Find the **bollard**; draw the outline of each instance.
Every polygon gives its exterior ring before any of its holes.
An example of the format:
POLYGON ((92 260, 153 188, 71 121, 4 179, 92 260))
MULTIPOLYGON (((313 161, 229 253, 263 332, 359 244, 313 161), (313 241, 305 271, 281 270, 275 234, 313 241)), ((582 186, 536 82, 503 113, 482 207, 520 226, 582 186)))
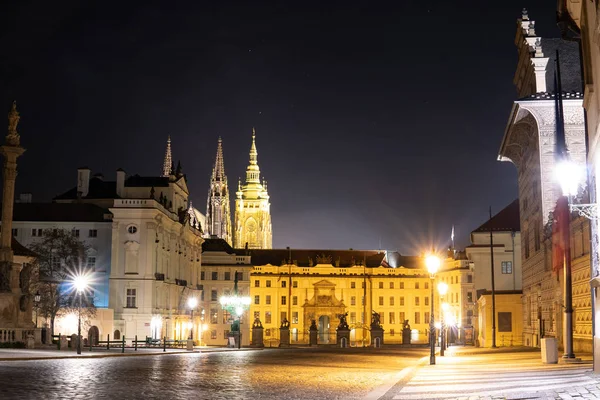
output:
POLYGON ((110 334, 108 334, 107 337, 107 350, 109 350, 110 346, 110 334))
MULTIPOLYGON (((91 353, 92 349, 92 340, 89 340, 89 350, 91 353)), ((90 339, 92 339, 91 337, 90 339)))
POLYGON ((137 335, 135 335, 135 340, 134 344, 135 342, 134 347, 134 351, 137 351, 137 335))
POLYGON ((163 342, 163 352, 166 352, 166 337, 165 335, 163 342))
POLYGON ((122 341, 122 353, 124 353, 125 349, 125 336, 123 336, 122 341))

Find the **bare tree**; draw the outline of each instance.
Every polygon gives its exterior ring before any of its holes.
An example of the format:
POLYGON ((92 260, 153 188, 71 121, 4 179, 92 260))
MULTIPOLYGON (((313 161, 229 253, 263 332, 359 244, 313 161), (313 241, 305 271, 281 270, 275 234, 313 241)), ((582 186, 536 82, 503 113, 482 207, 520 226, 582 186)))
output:
MULTIPOLYGON (((78 307, 78 297, 70 283, 75 275, 87 273, 87 254, 88 246, 82 242, 69 231, 62 229, 48 229, 43 232, 42 240, 32 245, 31 249, 38 255, 37 260, 39 271, 39 277, 36 290, 40 293, 40 301, 37 305, 39 315, 50 319, 50 334, 54 335, 54 325, 57 314, 70 307, 78 307)), ((93 301, 84 295, 82 306, 93 306, 93 301)))

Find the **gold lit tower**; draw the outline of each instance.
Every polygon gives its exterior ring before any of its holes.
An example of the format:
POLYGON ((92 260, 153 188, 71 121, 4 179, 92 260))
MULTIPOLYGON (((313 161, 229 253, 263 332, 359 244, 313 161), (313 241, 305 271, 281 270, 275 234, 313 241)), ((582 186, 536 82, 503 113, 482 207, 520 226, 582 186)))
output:
POLYGON ((170 134, 168 137, 167 144, 164 161, 163 166, 163 170, 161 176, 164 177, 168 177, 172 174, 173 170, 172 154, 171 145, 171 141, 170 134))
POLYGON ((246 173, 246 180, 244 184, 238 183, 238 191, 236 192, 234 246, 236 248, 243 248, 247 246, 250 249, 272 249, 272 230, 270 212, 270 204, 266 180, 261 183, 260 176, 260 171, 257 160, 257 151, 255 141, 255 131, 253 127, 252 139, 252 143, 250 151, 250 158, 246 173))
POLYGON ((206 217, 206 232, 209 237, 217 237, 223 239, 231 245, 232 241, 230 209, 230 202, 228 188, 227 177, 224 170, 224 163, 222 145, 222 141, 219 136, 217 153, 214 167, 212 172, 210 188, 208 195, 206 217))

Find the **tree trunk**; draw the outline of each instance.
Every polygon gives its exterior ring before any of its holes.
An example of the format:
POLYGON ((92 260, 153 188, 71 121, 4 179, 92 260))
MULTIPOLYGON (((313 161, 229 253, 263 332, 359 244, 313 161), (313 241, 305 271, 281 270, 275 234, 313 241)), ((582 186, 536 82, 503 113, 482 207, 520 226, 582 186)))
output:
POLYGON ((56 313, 52 313, 50 317, 50 341, 54 340, 53 339, 54 333, 54 326, 56 313))

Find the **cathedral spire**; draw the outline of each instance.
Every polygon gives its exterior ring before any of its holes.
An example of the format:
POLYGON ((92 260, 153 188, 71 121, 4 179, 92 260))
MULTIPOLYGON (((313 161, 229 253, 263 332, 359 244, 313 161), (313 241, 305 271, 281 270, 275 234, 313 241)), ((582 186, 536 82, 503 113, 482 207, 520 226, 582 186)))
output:
POLYGON ((168 137, 167 144, 164 161, 163 166, 162 176, 164 177, 168 177, 171 175, 172 171, 172 164, 173 166, 172 158, 171 141, 170 134, 168 137))
POLYGON ((223 239, 232 245, 232 241, 229 193, 227 179, 224 168, 224 161, 222 145, 222 139, 219 137, 218 141, 217 152, 212 172, 210 186, 208 194, 206 215, 205 230, 207 237, 215 237, 223 239))
POLYGON ((213 170, 212 179, 214 180, 223 181, 225 178, 224 163, 222 145, 222 140, 220 136, 218 139, 218 144, 217 153, 213 170))
POLYGON ((256 184, 260 185, 260 171, 257 160, 257 155, 258 157, 257 150, 255 140, 256 133, 254 128, 252 128, 252 142, 250 151, 249 156, 250 157, 249 164, 247 168, 246 177, 246 184, 256 184))
POLYGON ((253 165, 257 165, 257 151, 255 141, 256 132, 255 134, 255 129, 253 126, 252 131, 252 143, 250 151, 250 164, 253 165))

